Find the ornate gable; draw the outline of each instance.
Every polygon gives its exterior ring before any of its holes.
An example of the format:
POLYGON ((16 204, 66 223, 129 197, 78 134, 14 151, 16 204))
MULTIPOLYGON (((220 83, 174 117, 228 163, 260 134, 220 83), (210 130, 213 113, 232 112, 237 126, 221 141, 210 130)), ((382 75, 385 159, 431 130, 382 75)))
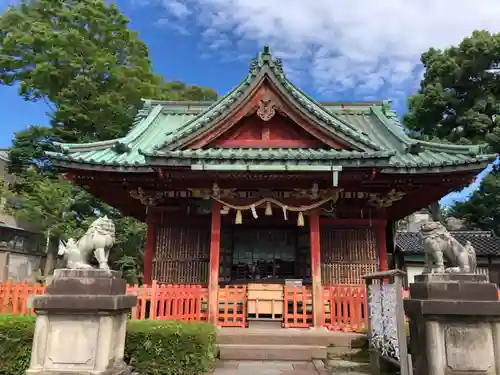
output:
POLYGON ((187 149, 210 148, 218 147, 227 148, 326 148, 352 150, 352 146, 333 137, 306 118, 290 103, 278 91, 266 76, 241 105, 240 108, 236 109, 227 117, 205 133, 201 134, 183 147, 187 149))
POLYGON ((235 127, 242 126, 242 120, 252 116, 268 124, 249 124, 250 120, 245 121, 250 129, 245 129, 246 134, 256 134, 256 128, 261 128, 260 135, 244 141, 256 141, 254 147, 271 147, 273 143, 286 148, 286 144, 295 145, 315 144, 313 146, 338 150, 352 150, 362 152, 382 151, 382 148, 361 131, 330 112, 291 84, 285 76, 280 59, 274 61, 267 46, 258 57, 252 61, 249 74, 239 85, 192 120, 168 135, 166 142, 158 146, 155 151, 168 152, 176 150, 187 150, 207 148, 215 144, 221 144, 215 139, 225 140, 229 138, 234 141, 238 138, 225 133, 229 131, 234 131, 235 127), (266 130, 266 125, 276 125, 277 128, 266 130), (265 145, 267 134, 273 141, 265 145), (277 140, 285 141, 282 145, 277 140))

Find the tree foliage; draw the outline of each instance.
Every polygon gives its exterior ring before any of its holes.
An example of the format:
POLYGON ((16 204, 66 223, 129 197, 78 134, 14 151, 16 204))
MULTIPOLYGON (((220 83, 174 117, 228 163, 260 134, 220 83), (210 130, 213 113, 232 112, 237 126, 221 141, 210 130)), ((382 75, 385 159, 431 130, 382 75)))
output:
POLYGON ((422 55, 421 60, 425 68, 425 73, 418 93, 409 98, 409 111, 404 120, 406 126, 418 135, 428 138, 437 138, 450 142, 464 144, 472 144, 488 142, 495 151, 500 151, 500 77, 494 69, 500 65, 500 34, 491 34, 486 31, 476 31, 469 37, 464 39, 459 45, 443 50, 430 49, 422 55))
POLYGON ((16 134, 10 152, 10 171, 19 176, 18 183, 8 191, 16 205, 9 207, 16 217, 38 223, 41 231, 50 231, 53 238, 81 235, 96 216, 106 214, 114 219, 117 231, 117 243, 110 260, 128 276, 131 282, 137 282, 142 268, 142 250, 146 227, 134 219, 125 217, 114 209, 100 202, 79 188, 64 180, 50 169, 50 164, 43 153, 52 148, 52 141, 75 143, 105 140, 123 136, 129 130, 142 98, 154 98, 168 100, 215 100, 218 94, 212 89, 188 85, 178 81, 166 82, 159 76, 153 73, 147 47, 137 34, 128 28, 129 21, 114 4, 101 0, 23 0, 20 4, 5 11, 0 17, 0 85, 19 85, 19 95, 30 101, 43 101, 48 104, 51 127, 32 126, 16 134))
MULTIPOLYGON (((443 50, 430 49, 422 55, 422 62, 426 70, 418 92, 409 99, 409 111, 405 118, 405 125, 418 136, 425 138, 460 144, 469 144, 488 143, 494 152, 500 152, 500 69, 500 34, 492 34, 486 31, 475 31, 471 36, 464 39, 459 45, 443 50)), ((467 201, 457 203, 447 211, 445 216, 453 216, 464 220, 467 226, 474 229, 492 230, 499 234, 500 209, 500 174, 496 168, 482 182, 478 188, 467 201)))
POLYGON ((9 8, 0 18, 0 83, 11 85, 19 82, 21 95, 27 100, 44 100, 53 107, 51 115, 55 136, 66 142, 82 142, 116 138, 126 133, 141 102, 141 98, 212 99, 217 96, 213 90, 192 86, 187 86, 179 82, 165 83, 160 76, 153 74, 147 46, 128 26, 129 21, 114 4, 108 4, 103 0, 25 0, 19 6, 9 8))
POLYGON ((48 159, 44 152, 49 151, 53 149, 51 142, 54 140, 53 129, 49 127, 35 126, 33 125, 26 129, 16 133, 9 153, 10 162, 8 168, 10 173, 20 175, 24 174, 27 166, 35 166, 37 170, 45 170, 49 168, 50 164, 48 159))
POLYGON ((22 177, 23 189, 16 191, 9 190, 6 194, 6 198, 12 202, 7 208, 8 212, 14 215, 19 219, 36 223, 36 228, 42 232, 50 231, 53 236, 65 238, 67 234, 77 236, 84 233, 83 225, 85 220, 93 215, 95 210, 99 209, 102 205, 94 198, 77 187, 69 183, 58 176, 52 174, 44 175, 37 172, 35 168, 30 168, 22 177))
POLYGON ((126 131, 142 98, 159 95, 160 78, 153 75, 146 45, 128 27, 128 20, 114 4, 108 5, 102 0, 34 0, 22 2, 19 6, 9 8, 0 18, 0 82, 9 85, 19 82, 21 95, 27 100, 44 100, 54 105, 51 115, 56 135, 67 141, 81 141, 81 133, 89 140, 118 137, 126 131))
POLYGON ((453 216, 463 218, 466 222, 467 226, 472 229, 490 230, 500 236, 500 170, 494 168, 482 181, 478 189, 474 191, 469 200, 456 203, 450 210, 449 214, 453 216))

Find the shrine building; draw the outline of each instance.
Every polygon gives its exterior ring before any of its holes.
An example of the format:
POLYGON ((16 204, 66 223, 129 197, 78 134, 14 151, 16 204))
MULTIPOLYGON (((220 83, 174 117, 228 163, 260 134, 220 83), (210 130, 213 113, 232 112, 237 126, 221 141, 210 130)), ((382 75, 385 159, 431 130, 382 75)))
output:
POLYGON ((289 280, 297 280, 311 289, 314 325, 319 325, 322 288, 329 285, 362 283, 362 275, 388 268, 388 255, 394 250, 394 222, 438 200, 450 192, 466 187, 497 155, 485 153, 486 147, 435 143, 416 140, 409 137, 388 102, 318 102, 296 87, 285 75, 281 59, 274 60, 267 45, 250 64, 249 72, 238 85, 215 102, 177 102, 145 100, 129 133, 122 138, 85 144, 58 144, 58 152, 49 153, 54 166, 63 171, 69 179, 103 201, 124 213, 146 222, 148 227, 144 259, 144 283, 201 284, 208 288, 208 318, 216 321, 219 288, 228 285, 269 285, 279 289, 289 280))

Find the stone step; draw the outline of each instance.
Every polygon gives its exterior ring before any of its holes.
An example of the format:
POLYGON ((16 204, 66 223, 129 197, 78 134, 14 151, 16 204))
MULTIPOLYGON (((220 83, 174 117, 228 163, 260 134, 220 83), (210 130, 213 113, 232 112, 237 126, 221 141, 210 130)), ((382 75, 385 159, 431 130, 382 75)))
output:
POLYGON ((290 329, 268 330, 253 330, 249 329, 231 330, 221 329, 218 335, 218 343, 222 345, 229 344, 266 345, 279 345, 283 346, 294 345, 319 346, 331 346, 349 348, 356 347, 360 347, 366 339, 364 335, 360 335, 351 333, 333 332, 319 330, 315 331, 310 330, 290 329))
POLYGON ((219 344, 220 356, 220 360, 240 360, 253 361, 258 360, 285 361, 311 361, 315 359, 323 360, 326 359, 326 346, 300 345, 285 345, 259 344, 219 344))
POLYGON ((369 363, 348 361, 344 360, 331 360, 327 362, 326 367, 335 374, 338 373, 343 373, 341 374, 347 373, 356 375, 357 374, 370 374, 370 367, 369 363))

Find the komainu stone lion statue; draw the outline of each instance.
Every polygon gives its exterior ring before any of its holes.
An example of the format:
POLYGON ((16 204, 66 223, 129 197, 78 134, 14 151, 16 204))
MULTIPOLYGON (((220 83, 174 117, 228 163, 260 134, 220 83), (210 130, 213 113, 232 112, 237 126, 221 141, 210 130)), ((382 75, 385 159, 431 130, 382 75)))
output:
POLYGON ((108 260, 109 252, 106 248, 110 248, 115 242, 115 226, 112 220, 105 216, 97 219, 91 224, 85 235, 76 242, 72 237, 65 243, 61 241, 59 245, 58 255, 65 255, 67 262, 67 268, 74 269, 82 269, 93 268, 88 262, 90 253, 93 251, 96 258, 99 264, 99 268, 109 270, 108 260))
POLYGON ((420 230, 425 256, 425 267, 423 273, 449 273, 453 272, 470 273, 475 273, 476 269, 476 256, 474 248, 468 240, 464 247, 455 239, 441 223, 430 221, 423 224, 420 230), (447 261, 449 267, 445 268, 445 260, 447 261))

